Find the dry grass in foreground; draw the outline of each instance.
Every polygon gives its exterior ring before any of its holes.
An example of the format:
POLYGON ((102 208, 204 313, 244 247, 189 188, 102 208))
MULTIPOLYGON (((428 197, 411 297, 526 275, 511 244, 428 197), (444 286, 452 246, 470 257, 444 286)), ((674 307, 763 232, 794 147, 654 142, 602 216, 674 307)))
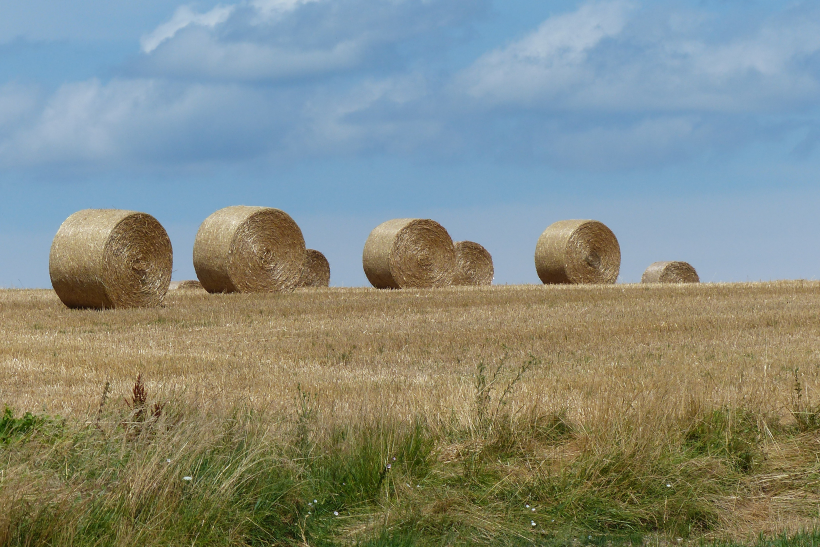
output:
MULTIPOLYGON (((358 494, 335 499, 347 520, 333 521, 314 535, 345 543, 381 536, 378 534, 419 528, 453 543, 568 538, 587 529, 597 534, 650 532, 665 537, 747 537, 816 528, 820 498, 820 467, 814 455, 820 447, 820 412, 818 412, 820 282, 778 282, 734 285, 542 287, 541 286, 379 291, 362 289, 301 290, 288 295, 206 295, 204 292, 171 292, 163 308, 149 310, 68 311, 50 291, 5 291, 0 295, 0 400, 18 413, 67 417, 72 424, 97 420, 103 388, 108 383, 111 395, 99 432, 121 444, 148 441, 122 425, 133 410, 118 402, 130 393, 138 372, 153 402, 171 401, 159 420, 163 432, 149 441, 163 447, 181 450, 187 438, 194 451, 186 458, 214 457, 228 439, 240 438, 266 457, 288 462, 294 471, 285 482, 332 490, 341 488, 322 463, 322 454, 348 455, 357 462, 363 446, 372 446, 367 469, 378 478, 396 446, 422 445, 430 448, 403 468, 407 482, 427 480, 428 490, 421 496, 401 480, 369 482, 358 494), (537 503, 541 517, 536 536, 517 507, 537 503), (238 408, 259 418, 236 422, 238 408), (224 424, 241 422, 238 433, 224 424)), ((303 525, 267 541, 318 544, 303 525)), ((3 458, 19 477, 32 470, 12 455, 3 458)), ((127 460, 123 473, 143 477, 147 469, 127 460)), ((295 523, 309 508, 292 499, 295 523)), ((9 488, 0 479, 0 504, 9 503, 9 488)), ((237 473, 252 471, 255 463, 237 464, 237 473)), ((182 504, 181 493, 161 490, 182 504)), ((136 538, 120 529, 119 542, 136 538)), ((35 442, 70 449, 53 440, 35 442)), ((214 489, 227 477, 215 474, 214 489)))

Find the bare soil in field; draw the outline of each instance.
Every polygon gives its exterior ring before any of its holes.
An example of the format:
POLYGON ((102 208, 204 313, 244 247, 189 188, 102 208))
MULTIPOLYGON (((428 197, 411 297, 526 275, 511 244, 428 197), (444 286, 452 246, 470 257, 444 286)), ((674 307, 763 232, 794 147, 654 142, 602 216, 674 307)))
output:
MULTIPOLYGON (((656 444, 682 423, 713 409, 741 409, 763 420, 760 430, 795 422, 795 412, 816 407, 820 396, 820 282, 793 281, 746 284, 564 286, 507 286, 426 290, 308 289, 286 294, 210 295, 202 291, 170 291, 161 308, 101 311, 69 310, 48 290, 7 290, 0 293, 0 402, 19 411, 45 412, 81 419, 95 411, 105 384, 110 382, 112 396, 126 396, 140 372, 153 400, 183 400, 215 412, 240 405, 277 413, 293 413, 296 388, 316 395, 323 426, 374 418, 407 420, 420 415, 432 423, 454 420, 468 428, 476 417, 477 373, 483 363, 488 373, 500 369, 498 388, 507 385, 520 365, 529 361, 535 365, 510 389, 508 411, 512 414, 562 414, 583 434, 556 454, 544 454, 542 458, 565 459, 591 446, 656 444)), ((815 453, 820 447, 816 431, 786 442, 763 437, 765 462, 740 493, 721 502, 738 517, 725 522, 721 531, 739 535, 815 526, 820 500, 815 453)), ((441 459, 459 446, 441 448, 441 459)))

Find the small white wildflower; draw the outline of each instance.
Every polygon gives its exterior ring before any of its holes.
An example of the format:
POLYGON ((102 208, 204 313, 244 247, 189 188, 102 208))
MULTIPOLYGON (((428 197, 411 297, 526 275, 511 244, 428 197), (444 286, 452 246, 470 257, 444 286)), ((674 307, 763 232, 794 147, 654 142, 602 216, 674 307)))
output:
POLYGON ((528 504, 525 505, 526 508, 530 508, 530 505, 528 504))
POLYGON ((590 536, 589 534, 588 539, 591 540, 592 538, 591 534, 590 536))
POLYGON ((338 511, 334 511, 334 516, 338 516, 339 515, 338 511))
POLYGON ((537 510, 533 507, 532 509, 531 507, 531 511, 534 512, 537 510))
POLYGON ((533 527, 537 526, 536 525, 535 521, 531 521, 531 526, 533 527))
POLYGON ((183 479, 185 481, 192 481, 192 477, 190 476, 184 476, 183 479))
POLYGON ((166 459, 166 463, 171 463, 171 459, 169 458, 170 459, 166 459))
POLYGON ((319 502, 315 499, 314 498, 313 503, 317 503, 319 502))
POLYGON ((666 486, 667 488, 671 488, 672 484, 671 486, 671 483, 667 483, 666 486))
POLYGON ((396 461, 396 457, 393 457, 392 460, 393 461, 395 462, 396 461))
POLYGON ((310 506, 314 505, 310 502, 307 504, 310 506))
POLYGON ((412 486, 408 483, 406 483, 406 486, 409 488, 412 486))
POLYGON ((421 488, 420 484, 417 484, 417 488, 421 488))
POLYGON ((391 469, 392 465, 391 467, 391 464, 388 463, 386 467, 388 470, 391 469))

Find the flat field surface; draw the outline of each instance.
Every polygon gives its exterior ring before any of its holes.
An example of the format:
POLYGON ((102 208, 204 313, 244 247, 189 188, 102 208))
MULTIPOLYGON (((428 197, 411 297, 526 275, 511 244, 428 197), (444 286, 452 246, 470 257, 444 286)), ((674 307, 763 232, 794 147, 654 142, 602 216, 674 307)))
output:
MULTIPOLYGON (((93 421, 107 383, 109 407, 129 397, 137 374, 142 374, 150 402, 163 401, 218 417, 242 408, 295 423, 297 440, 306 438, 299 425, 309 416, 312 447, 304 458, 288 460, 293 467, 338 449, 338 430, 374 423, 416 423, 421 419, 435 443, 428 490, 415 492, 408 477, 387 488, 380 478, 367 509, 348 521, 331 520, 350 513, 347 505, 325 515, 336 537, 352 542, 378 525, 392 531, 406 515, 408 530, 457 530, 467 544, 504 533, 576 534, 578 530, 653 530, 663 534, 738 538, 818 528, 820 493, 820 282, 793 281, 751 284, 623 285, 588 287, 525 286, 389 291, 362 289, 301 290, 290 294, 212 295, 193 290, 170 291, 162 308, 104 311, 68 310, 50 290, 0 291, 0 405, 37 414, 93 421), (514 527, 504 498, 517 507, 535 498, 552 517, 531 525, 529 512, 514 527)), ((134 476, 149 477, 166 461, 162 454, 146 468, 135 467, 134 476)), ((192 440, 203 436, 208 419, 189 429, 192 440)), ((122 545, 134 540, 136 527, 118 532, 122 545)), ((109 503, 128 507, 130 489, 109 503)), ((16 469, 28 469, 28 455, 21 449, 16 469)), ((15 488, 5 489, 8 504, 14 507, 15 488)), ((77 523, 91 513, 78 505, 77 523)), ((46 505, 51 494, 30 496, 46 505)), ((169 523, 152 530, 160 538, 169 523)), ((213 492, 224 489, 218 474, 213 492)), ((66 466, 63 482, 74 484, 66 466)))
POLYGON ((516 406, 536 405, 545 410, 566 409, 573 421, 599 423, 627 413, 649 413, 659 418, 670 417, 694 404, 739 407, 783 414, 793 404, 796 377, 803 383, 807 400, 816 397, 820 371, 820 282, 789 282, 663 286, 620 285, 601 287, 502 286, 490 288, 384 291, 365 289, 304 290, 288 294, 244 295, 209 295, 202 291, 170 291, 162 308, 100 311, 66 309, 49 290, 7 290, 0 293, 0 402, 16 409, 80 416, 94 409, 107 380, 115 395, 128 393, 138 372, 142 373, 150 393, 158 397, 187 397, 206 405, 243 404, 276 410, 291 408, 297 385, 316 394, 335 420, 373 413, 401 416, 446 413, 464 417, 474 401, 476 368, 480 362, 492 369, 504 360, 511 369, 533 357, 540 363, 523 378, 510 401, 516 406))

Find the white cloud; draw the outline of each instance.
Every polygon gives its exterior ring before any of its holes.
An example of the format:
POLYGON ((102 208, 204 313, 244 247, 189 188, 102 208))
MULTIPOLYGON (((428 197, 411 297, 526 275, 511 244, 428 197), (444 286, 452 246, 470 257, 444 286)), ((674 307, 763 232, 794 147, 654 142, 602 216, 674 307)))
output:
POLYGON ((213 28, 226 21, 234 10, 236 6, 218 6, 207 12, 200 14, 195 12, 188 6, 181 6, 175 12, 172 18, 159 26, 155 30, 141 38, 140 42, 143 53, 151 53, 162 43, 172 38, 180 31, 192 25, 208 28, 213 28))
POLYGON ((817 73, 803 65, 803 61, 820 52, 820 14, 815 10, 767 20, 756 30, 745 35, 726 33, 718 39, 708 37, 704 19, 691 18, 684 26, 675 12, 644 12, 623 1, 585 4, 574 12, 549 18, 535 32, 508 46, 485 54, 455 77, 455 89, 487 105, 509 105, 555 111, 660 112, 681 111, 744 112, 774 111, 793 108, 796 103, 815 102, 820 89, 817 73))
POLYGON ((363 44, 356 41, 343 41, 326 48, 302 48, 296 49, 248 41, 222 43, 206 32, 189 32, 183 36, 165 45, 161 54, 145 61, 143 69, 155 77, 161 76, 176 79, 184 78, 241 82, 250 82, 302 77, 317 74, 329 74, 350 69, 358 64, 363 54, 363 44))
POLYGON ((287 89, 277 90, 218 83, 194 84, 145 79, 114 80, 107 83, 94 80, 63 85, 38 109, 31 111, 26 123, 0 135, 0 165, 15 167, 57 164, 84 165, 98 169, 108 166, 130 166, 138 169, 220 162, 264 161, 277 158, 287 161, 309 157, 340 156, 372 151, 411 153, 435 139, 442 122, 426 117, 410 119, 392 114, 396 109, 413 104, 428 93, 425 79, 420 73, 394 78, 364 80, 344 89, 287 89))
POLYGON ((142 64, 143 71, 152 76, 179 78, 237 81, 252 81, 299 77, 314 74, 331 73, 347 69, 358 64, 363 54, 364 44, 360 37, 342 38, 320 46, 309 43, 316 41, 311 37, 301 36, 294 40, 276 34, 275 26, 285 17, 304 5, 321 0, 251 0, 227 6, 219 6, 203 14, 196 13, 187 6, 179 7, 171 19, 141 39, 142 50, 147 55, 142 64), (218 32, 236 12, 241 15, 231 29, 232 38, 226 39, 218 32), (267 32, 259 33, 259 26, 267 26, 267 32), (251 16, 244 17, 249 11, 251 16))
POLYGON ((261 17, 266 19, 283 15, 293 11, 302 5, 321 1, 319 0, 252 0, 250 3, 258 12, 261 17))
MULTIPOLYGON (((30 108, 26 122, 0 133, 0 166, 24 166, 67 164, 94 166, 129 165, 141 168, 216 162, 252 161, 267 158, 297 158, 351 154, 378 148, 415 150, 430 138, 433 125, 427 118, 414 123, 404 123, 380 116, 361 120, 375 104, 380 104, 389 112, 394 106, 409 103, 425 93, 423 77, 415 75, 391 80, 370 80, 358 83, 346 90, 268 90, 230 84, 192 84, 143 79, 116 80, 106 83, 94 80, 63 85, 37 109, 30 108)), ((0 116, 4 111, 4 96, 0 89, 0 116)))
POLYGON ((124 124, 128 124, 135 110, 142 104, 149 102, 150 84, 143 82, 116 82, 104 87, 97 79, 85 82, 66 84, 56 91, 30 125, 13 134, 0 149, 0 157, 8 164, 48 163, 58 161, 81 162, 110 160, 117 151, 116 134, 124 124))
POLYGON ((499 54, 491 54, 486 60, 496 59, 500 61, 512 58, 519 62, 576 64, 584 60, 584 53, 597 45, 605 38, 620 34, 626 21, 627 12, 631 9, 631 3, 617 1, 616 2, 588 4, 583 6, 573 13, 552 17, 543 22, 535 32, 516 43, 506 48, 499 54))
POLYGON ((292 155, 308 149, 314 154, 334 155, 378 151, 396 153, 410 153, 436 140, 442 131, 442 121, 428 116, 408 116, 395 115, 396 111, 408 106, 415 115, 415 104, 429 95, 426 78, 420 74, 411 74, 404 76, 385 79, 370 79, 359 83, 343 93, 319 93, 304 104, 301 126, 292 134, 289 144, 292 155))
POLYGON ((517 42, 484 55, 458 77, 458 84, 472 97, 488 97, 498 102, 513 101, 527 102, 582 83, 588 83, 594 79, 595 71, 585 64, 589 51, 600 44, 603 39, 618 35, 624 28, 628 14, 632 7, 631 3, 618 1, 614 2, 586 4, 575 12, 552 17, 543 22, 536 31, 517 42))
MULTIPOLYGON (((473 0, 250 0, 199 14, 181 7, 170 21, 146 37, 143 47, 149 49, 133 72, 105 83, 97 80, 64 84, 46 100, 19 87, 0 87, 0 164, 31 165, 66 162, 94 165, 162 166, 220 162, 232 163, 370 154, 445 156, 468 155, 540 162, 565 168, 605 170, 667 165, 706 155, 736 150, 755 142, 772 142, 791 130, 797 141, 818 125, 805 113, 820 107, 820 9, 777 14, 738 31, 709 31, 715 20, 698 13, 686 17, 666 8, 651 11, 624 1, 586 3, 572 12, 551 17, 520 39, 479 56, 463 70, 446 71, 446 51, 435 52, 437 58, 403 57, 408 40, 425 39, 440 31, 442 21, 470 21, 473 0), (399 51, 394 58, 376 58, 386 51, 399 51)), ((801 153, 811 154, 816 140, 811 132, 801 153)))
POLYGON ((186 7, 178 9, 174 17, 143 38, 143 54, 136 67, 141 76, 195 80, 264 81, 323 76, 370 68, 386 69, 391 63, 400 66, 404 61, 415 62, 419 59, 407 59, 408 51, 402 51, 402 44, 416 38, 426 40, 446 37, 449 26, 471 21, 482 11, 488 0, 304 0, 244 0, 228 6, 221 6, 204 14, 198 14, 186 7))

